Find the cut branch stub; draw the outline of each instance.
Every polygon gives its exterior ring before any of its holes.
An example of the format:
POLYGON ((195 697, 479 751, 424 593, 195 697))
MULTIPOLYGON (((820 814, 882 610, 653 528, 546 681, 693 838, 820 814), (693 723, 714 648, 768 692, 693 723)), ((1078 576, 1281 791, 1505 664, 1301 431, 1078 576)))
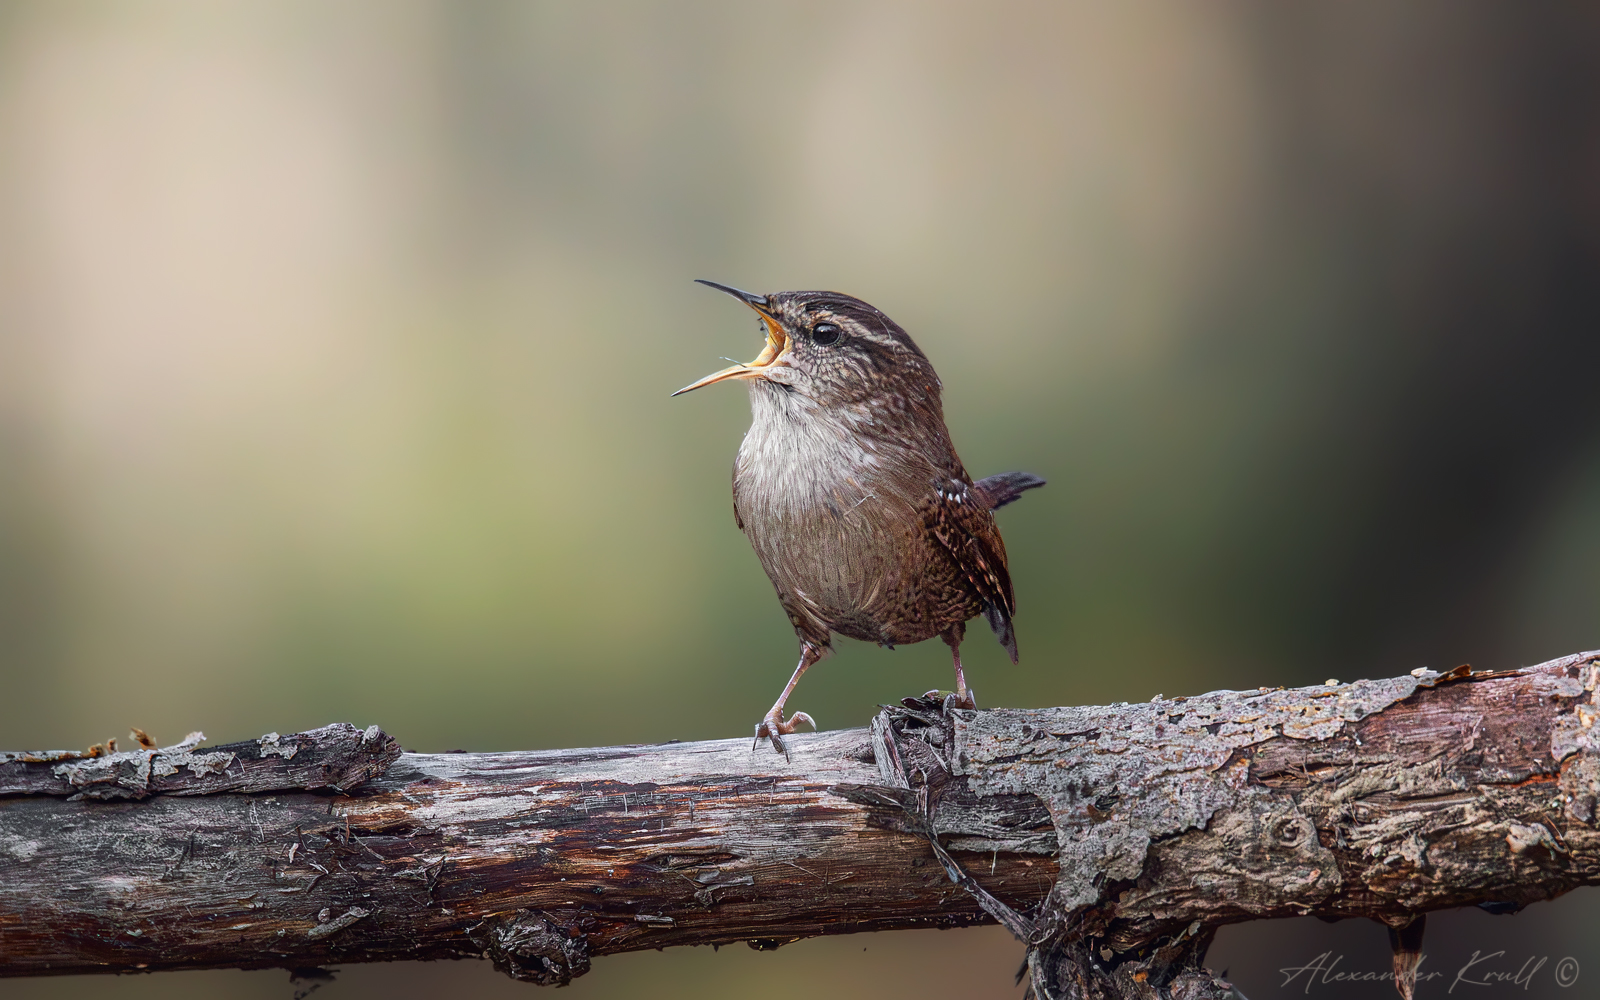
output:
POLYGON ((468 930, 468 936, 500 970, 515 979, 546 985, 567 985, 573 978, 589 971, 590 963, 587 943, 579 923, 566 928, 545 917, 524 908, 511 913, 497 915, 468 930))

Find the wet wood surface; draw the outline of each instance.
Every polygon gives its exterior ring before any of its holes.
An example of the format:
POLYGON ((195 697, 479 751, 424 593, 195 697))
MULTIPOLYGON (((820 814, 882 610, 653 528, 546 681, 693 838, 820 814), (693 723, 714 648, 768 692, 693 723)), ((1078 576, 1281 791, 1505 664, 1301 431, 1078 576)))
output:
POLYGON ((386 733, 344 726, 217 747, 186 744, 90 757, 64 753, 0 754, 0 976, 219 967, 305 968, 360 961, 484 956, 518 979, 561 984, 607 953, 688 944, 747 942, 765 949, 808 935, 1001 921, 1029 942, 1035 995, 1220 997, 1223 985, 1199 967, 1213 930, 1227 921, 1308 914, 1381 918, 1416 940, 1426 910, 1485 902, 1507 910, 1600 880, 1600 751, 1589 740, 1600 654, 1582 654, 1516 672, 1431 674, 1290 690, 1225 692, 1132 705, 945 713, 923 701, 881 714, 870 729, 797 736, 788 759, 746 739, 560 751, 432 755, 404 753, 386 733))

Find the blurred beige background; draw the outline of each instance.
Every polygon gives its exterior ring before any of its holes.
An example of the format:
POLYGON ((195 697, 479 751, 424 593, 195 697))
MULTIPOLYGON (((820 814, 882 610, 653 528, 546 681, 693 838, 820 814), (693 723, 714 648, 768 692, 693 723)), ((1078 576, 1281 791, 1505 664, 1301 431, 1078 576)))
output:
MULTIPOLYGON (((747 732, 793 667, 794 638, 731 514, 729 467, 749 411, 733 386, 668 400, 669 392, 759 344, 745 311, 690 280, 704 276, 761 291, 827 286, 867 298, 911 331, 944 377, 948 422, 973 475, 1027 468, 1052 482, 1001 515, 1019 595, 1020 668, 975 632, 968 675, 987 705, 1088 703, 1455 666, 1506 667, 1600 645, 1600 280, 1600 125, 1593 11, 1468 5, 784 3, 45 3, 0 6, 0 744, 14 749, 88 745, 138 725, 169 741, 196 727, 221 742, 341 720, 382 726, 414 750, 527 748, 719 737, 747 732)), ((1007 996, 1020 948, 994 929, 808 941, 774 953, 692 951, 601 960, 574 996, 864 996, 1007 996)), ((843 640, 791 701, 831 728, 865 724, 876 704, 949 682, 941 644, 884 651, 843 640)), ((282 972, 7 982, 5 996, 64 997, 106 988, 155 996, 287 995, 282 972)), ((473 963, 348 969, 321 996, 417 996, 526 990, 473 963)), ((1495 926, 1541 927, 1538 907, 1495 926)))

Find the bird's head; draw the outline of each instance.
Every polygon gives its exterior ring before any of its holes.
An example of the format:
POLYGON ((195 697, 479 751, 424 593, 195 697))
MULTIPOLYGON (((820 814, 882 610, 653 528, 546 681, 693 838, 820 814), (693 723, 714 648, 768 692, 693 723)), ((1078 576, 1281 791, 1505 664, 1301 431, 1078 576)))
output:
POLYGON ((759 356, 748 364, 736 364, 678 390, 674 396, 720 381, 735 379, 751 380, 775 391, 800 394, 821 407, 844 406, 890 397, 937 402, 940 384, 929 361, 905 331, 876 308, 854 297, 829 291, 797 291, 758 295, 709 281, 699 281, 741 300, 759 315, 766 342, 759 356))

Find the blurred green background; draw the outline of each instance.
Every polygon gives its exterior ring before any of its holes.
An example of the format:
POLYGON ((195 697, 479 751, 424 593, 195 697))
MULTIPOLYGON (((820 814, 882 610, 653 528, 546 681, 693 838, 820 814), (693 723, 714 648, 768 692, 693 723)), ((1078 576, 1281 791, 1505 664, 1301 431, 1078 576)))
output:
MULTIPOLYGON (((1418 666, 1504 668, 1600 644, 1600 14, 1580 5, 1390 4, 194 2, 0 5, 0 733, 7 748, 82 746, 139 726, 168 741, 198 727, 220 742, 344 721, 382 726, 413 750, 537 748, 746 734, 793 668, 794 636, 732 517, 728 470, 749 414, 744 391, 729 385, 670 400, 668 393, 760 344, 747 312, 690 280, 704 276, 759 291, 829 287, 866 298, 906 326, 940 370, 953 437, 974 476, 1022 468, 1051 480, 1001 515, 1018 592, 1021 665, 1013 668, 981 627, 968 643, 968 675, 986 705, 1042 706, 1395 674, 1418 666)), ((931 996, 1007 995, 1020 947, 989 929, 810 941, 773 954, 694 951, 603 960, 573 993, 592 996, 894 995, 894 975, 922 975, 931 996)), ((949 683, 947 651, 937 642, 890 652, 845 640, 790 701, 832 728, 865 724, 877 703, 949 683)), ((348 969, 325 997, 523 991, 474 964, 348 969)), ((165 997, 286 992, 281 973, 200 973, 118 982, 165 997)), ((108 985, 95 980, 6 982, 6 996, 63 997, 108 985)))

